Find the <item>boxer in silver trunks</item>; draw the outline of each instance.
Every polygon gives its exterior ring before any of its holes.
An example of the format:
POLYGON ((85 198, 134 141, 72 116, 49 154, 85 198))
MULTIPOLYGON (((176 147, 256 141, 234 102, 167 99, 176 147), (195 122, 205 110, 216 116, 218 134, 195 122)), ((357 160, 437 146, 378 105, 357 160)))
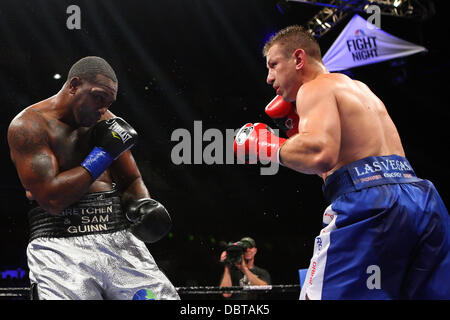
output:
POLYGON ((162 205, 151 198, 129 149, 136 143, 137 134, 131 126, 108 110, 117 97, 118 83, 114 70, 104 59, 97 57, 86 57, 76 62, 70 69, 66 82, 56 95, 27 107, 12 120, 8 130, 8 140, 11 158, 14 163, 28 199, 35 201, 38 206, 29 212, 30 238, 27 254, 32 290, 41 299, 180 299, 175 288, 158 267, 144 242, 154 243, 166 235, 171 225, 170 217, 162 205))

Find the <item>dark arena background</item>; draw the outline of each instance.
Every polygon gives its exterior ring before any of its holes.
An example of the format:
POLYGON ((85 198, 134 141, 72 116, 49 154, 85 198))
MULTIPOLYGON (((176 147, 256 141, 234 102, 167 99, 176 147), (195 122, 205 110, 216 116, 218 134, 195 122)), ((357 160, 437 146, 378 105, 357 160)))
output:
MULTIPOLYGON (((29 232, 26 215, 29 205, 9 155, 7 128, 12 118, 25 107, 56 94, 64 84, 69 67, 83 56, 94 55, 104 57, 116 71, 119 81, 118 98, 109 110, 128 121, 139 132, 139 142, 132 151, 151 195, 166 206, 173 219, 173 228, 167 237, 148 247, 160 267, 176 287, 199 286, 218 286, 223 272, 219 259, 225 243, 249 236, 255 239, 258 249, 255 264, 269 271, 274 285, 299 285, 299 269, 308 268, 315 237, 322 227, 322 214, 327 205, 322 194, 322 180, 316 176, 301 174, 281 166, 276 175, 261 175, 261 166, 237 164, 226 157, 232 145, 225 141, 227 129, 237 129, 247 122, 263 122, 275 127, 263 109, 275 95, 273 88, 266 84, 267 71, 261 49, 269 36, 291 24, 311 26, 311 20, 327 6, 305 2, 260 0, 88 0, 84 1, 46 0, 1 0, 0 5, 1 174, 0 211, 0 287, 29 287, 26 253, 29 232), (189 163, 175 163, 172 150, 181 142, 171 138, 174 132, 189 132, 192 138, 190 152, 184 154, 189 163), (223 148, 215 150, 217 163, 208 163, 197 153, 210 150, 213 142, 202 136, 208 129, 224 137, 223 148), (81 16, 79 28, 68 28, 72 12, 67 10, 70 5, 78 6, 81 16)), ((346 70, 346 74, 367 84, 384 102, 400 133, 407 156, 418 176, 433 181, 448 208, 449 202, 447 151, 449 144, 449 71, 448 45, 449 25, 440 1, 403 1, 413 5, 413 12, 405 15, 381 14, 381 28, 392 35, 427 48, 427 52, 346 70)), ((366 1, 320 1, 324 3, 346 3, 345 13, 328 31, 317 38, 324 55, 355 12, 367 19, 360 3, 366 1)), ((268 293, 267 297, 273 299, 298 299, 298 291, 278 294, 268 293)), ((186 295, 181 298, 221 299, 221 294, 211 295, 186 295)))

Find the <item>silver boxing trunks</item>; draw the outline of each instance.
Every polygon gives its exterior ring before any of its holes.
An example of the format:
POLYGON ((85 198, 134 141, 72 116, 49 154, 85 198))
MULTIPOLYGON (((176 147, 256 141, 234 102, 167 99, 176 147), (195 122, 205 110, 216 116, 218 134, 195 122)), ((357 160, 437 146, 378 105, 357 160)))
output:
POLYGON ((31 232, 27 253, 30 280, 32 289, 40 300, 64 299, 69 300, 133 300, 178 300, 179 296, 173 285, 159 268, 144 243, 138 239, 127 229, 128 225, 120 208, 120 198, 115 190, 108 192, 88 194, 73 206, 64 210, 60 216, 52 216, 39 207, 30 211, 29 216, 31 232))

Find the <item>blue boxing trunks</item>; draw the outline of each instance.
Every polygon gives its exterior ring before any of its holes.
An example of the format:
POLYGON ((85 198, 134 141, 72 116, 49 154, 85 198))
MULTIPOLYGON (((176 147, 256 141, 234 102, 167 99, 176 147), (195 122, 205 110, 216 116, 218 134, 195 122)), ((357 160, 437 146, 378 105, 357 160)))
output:
POLYGON ((447 209, 433 184, 429 181, 417 178, 407 159, 396 155, 369 157, 351 163, 337 170, 326 179, 323 189, 325 198, 332 204, 326 208, 323 218, 324 228, 315 240, 314 251, 300 295, 301 299, 450 299, 450 221, 447 209))

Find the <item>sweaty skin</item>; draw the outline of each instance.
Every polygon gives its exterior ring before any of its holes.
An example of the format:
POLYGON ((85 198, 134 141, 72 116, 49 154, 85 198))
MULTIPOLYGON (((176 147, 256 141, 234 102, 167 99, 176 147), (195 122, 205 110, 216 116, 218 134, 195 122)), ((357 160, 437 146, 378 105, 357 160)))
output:
POLYGON ((289 138, 281 148, 280 157, 283 165, 300 172, 308 174, 317 174, 325 180, 327 176, 344 165, 368 156, 378 156, 395 154, 405 156, 398 132, 383 103, 365 84, 338 73, 329 73, 321 63, 307 56, 303 49, 297 49, 291 56, 285 56, 280 46, 276 44, 270 48, 266 57, 268 70, 267 82, 277 90, 277 94, 282 95, 286 101, 295 101, 300 120, 298 129, 299 133, 289 138))
POLYGON ((64 85, 60 92, 54 96, 32 105, 26 108, 13 119, 8 130, 8 140, 11 158, 15 165, 21 182, 26 191, 26 196, 37 201, 39 205, 52 214, 58 214, 65 208, 76 202, 86 193, 111 190, 113 181, 117 183, 123 194, 123 200, 149 197, 148 191, 143 183, 142 178, 130 151, 125 152, 94 182, 88 171, 79 165, 93 148, 89 145, 91 129, 98 121, 115 117, 107 108, 115 101, 117 92, 117 85, 108 78, 98 75, 95 81, 91 83, 78 78, 64 85))

